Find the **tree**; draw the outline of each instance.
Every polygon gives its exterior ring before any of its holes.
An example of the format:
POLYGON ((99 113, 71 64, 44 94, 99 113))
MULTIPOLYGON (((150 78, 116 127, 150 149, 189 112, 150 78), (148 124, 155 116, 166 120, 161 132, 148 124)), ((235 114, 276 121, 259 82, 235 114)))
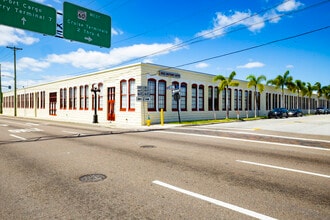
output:
POLYGON ((275 86, 276 89, 281 88, 282 93, 281 102, 281 107, 284 107, 284 87, 289 88, 293 86, 293 80, 292 76, 289 76, 289 71, 287 71, 282 75, 278 75, 275 79, 269 80, 268 79, 267 84, 271 84, 271 85, 275 86))
POLYGON ((314 90, 315 90, 315 87, 311 85, 312 84, 308 82, 306 86, 306 94, 309 98, 308 107, 308 114, 310 114, 311 100, 312 95, 314 90))
POLYGON ((266 81, 266 77, 263 75, 257 77, 253 75, 250 75, 245 79, 249 80, 247 86, 249 87, 247 88, 254 87, 255 92, 254 93, 254 103, 255 119, 257 116, 257 87, 260 93, 262 93, 264 90, 264 84, 260 83, 263 81, 266 81))
POLYGON ((214 82, 220 81, 218 87, 219 87, 219 91, 223 91, 226 90, 225 94, 226 106, 226 119, 230 118, 229 117, 229 109, 228 107, 229 103, 227 99, 227 95, 229 87, 230 86, 237 87, 239 84, 239 82, 233 81, 234 76, 235 78, 236 72, 234 71, 233 70, 227 79, 222 75, 218 75, 213 78, 214 82))
POLYGON ((297 108, 300 108, 299 103, 299 94, 302 93, 303 95, 305 88, 306 90, 305 85, 307 83, 300 81, 302 80, 295 80, 294 84, 295 90, 297 93, 297 108))
POLYGON ((316 82, 314 85, 314 88, 317 93, 317 107, 321 107, 320 104, 320 98, 322 97, 323 93, 323 89, 320 82, 316 82))
POLYGON ((329 108, 328 103, 330 99, 330 85, 326 86, 323 87, 324 95, 325 96, 327 100, 326 107, 329 108))

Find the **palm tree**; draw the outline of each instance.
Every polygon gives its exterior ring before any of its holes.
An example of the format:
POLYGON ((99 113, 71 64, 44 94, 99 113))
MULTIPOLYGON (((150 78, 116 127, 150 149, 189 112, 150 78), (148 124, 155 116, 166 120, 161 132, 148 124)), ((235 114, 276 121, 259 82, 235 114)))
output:
POLYGON ((297 93, 297 108, 300 108, 299 103, 299 96, 300 92, 302 92, 302 94, 305 89, 305 84, 307 83, 300 81, 302 80, 295 80, 294 85, 295 83, 295 90, 297 93))
POLYGON ((284 87, 288 88, 292 87, 293 83, 293 79, 292 76, 289 76, 289 71, 286 71, 283 76, 279 75, 274 79, 270 80, 267 81, 267 84, 271 84, 271 85, 275 86, 276 89, 281 88, 282 92, 281 103, 281 107, 284 107, 284 87))
POLYGON ((324 86, 324 95, 327 101, 326 103, 326 107, 329 108, 329 105, 328 105, 330 98, 330 85, 326 86, 324 86))
POLYGON ((320 98, 322 97, 323 93, 323 89, 320 82, 316 82, 314 85, 314 88, 317 93, 317 107, 321 107, 320 104, 320 98))
POLYGON ((310 114, 311 99, 313 92, 315 89, 315 87, 311 85, 312 84, 308 82, 306 86, 306 94, 309 98, 308 107, 308 114, 310 114))
POLYGON ((247 85, 248 87, 249 88, 253 86, 255 90, 254 95, 254 103, 255 119, 257 116, 257 87, 260 93, 262 93, 264 90, 264 84, 260 83, 263 81, 266 81, 266 77, 263 75, 257 77, 253 75, 250 75, 245 79, 249 80, 247 85))
POLYGON ((219 87, 219 91, 222 91, 226 89, 225 97, 226 103, 226 119, 230 118, 229 117, 229 109, 228 107, 229 103, 227 99, 227 95, 229 87, 230 86, 237 87, 239 84, 239 82, 232 81, 237 72, 233 71, 229 76, 227 79, 222 75, 218 75, 213 78, 214 82, 219 81, 220 81, 218 87, 219 87))

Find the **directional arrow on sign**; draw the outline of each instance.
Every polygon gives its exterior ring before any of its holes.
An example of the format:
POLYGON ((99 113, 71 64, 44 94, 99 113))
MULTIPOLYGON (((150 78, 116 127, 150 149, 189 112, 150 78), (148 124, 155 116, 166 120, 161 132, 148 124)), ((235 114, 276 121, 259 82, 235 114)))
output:
POLYGON ((24 26, 26 21, 25 17, 24 16, 21 20, 23 24, 24 26))
POLYGON ((84 39, 90 42, 93 40, 91 37, 85 37, 84 39))

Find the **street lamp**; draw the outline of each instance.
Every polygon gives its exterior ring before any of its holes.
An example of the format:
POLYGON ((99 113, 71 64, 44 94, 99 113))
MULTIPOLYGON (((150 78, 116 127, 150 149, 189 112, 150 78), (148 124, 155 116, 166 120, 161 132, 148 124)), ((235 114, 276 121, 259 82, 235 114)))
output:
POLYGON ((91 92, 95 93, 94 94, 94 110, 93 123, 98 123, 97 107, 97 92, 100 92, 100 89, 96 87, 95 87, 91 89, 91 92))

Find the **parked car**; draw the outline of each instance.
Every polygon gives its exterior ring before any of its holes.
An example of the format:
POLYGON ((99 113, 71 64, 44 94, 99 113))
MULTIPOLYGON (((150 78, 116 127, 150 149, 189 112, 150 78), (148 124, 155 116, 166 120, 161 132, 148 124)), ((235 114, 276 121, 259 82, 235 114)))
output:
POLYGON ((288 111, 288 116, 291 117, 302 117, 303 115, 303 111, 302 113, 301 109, 291 109, 289 110, 288 111))
POLYGON ((272 109, 272 110, 268 112, 268 118, 281 118, 285 117, 288 118, 288 110, 285 108, 276 108, 272 109))
POLYGON ((330 110, 324 107, 318 107, 315 112, 315 114, 329 114, 330 112, 330 110))

